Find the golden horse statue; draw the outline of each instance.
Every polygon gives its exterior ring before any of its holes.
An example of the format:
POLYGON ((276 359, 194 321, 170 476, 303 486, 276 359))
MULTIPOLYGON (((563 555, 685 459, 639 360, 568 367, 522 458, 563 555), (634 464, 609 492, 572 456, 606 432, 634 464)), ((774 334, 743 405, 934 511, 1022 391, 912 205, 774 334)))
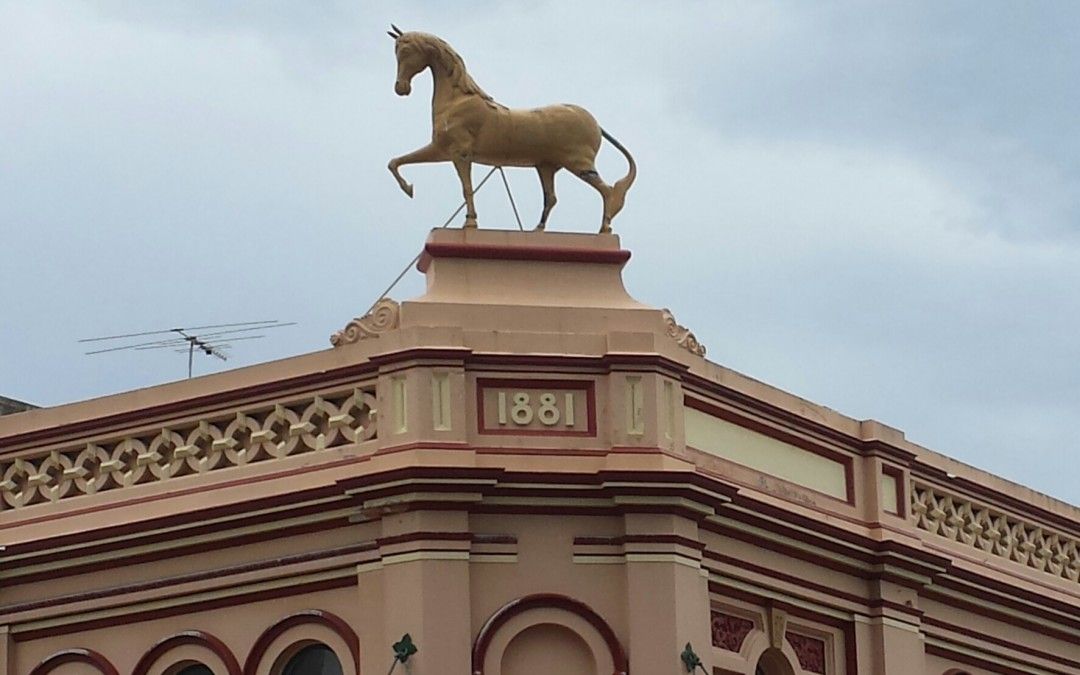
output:
POLYGON ((451 161, 461 181, 466 208, 465 228, 477 227, 477 215, 474 207, 471 171, 473 162, 493 166, 534 167, 538 172, 544 195, 543 211, 537 229, 543 230, 556 200, 554 185, 555 173, 565 168, 597 190, 603 198, 603 216, 600 232, 611 232, 611 220, 622 209, 626 193, 636 178, 636 165, 630 153, 615 139, 603 130, 589 112, 578 106, 566 104, 528 110, 510 109, 494 101, 467 73, 463 59, 441 38, 420 32, 404 32, 392 25, 397 62, 396 94, 404 96, 410 95, 412 78, 425 69, 431 69, 434 83, 432 142, 419 149, 391 160, 387 166, 404 192, 412 198, 413 188, 397 170, 403 165, 451 161), (603 181, 594 167, 602 136, 624 154, 630 166, 627 175, 611 187, 603 181))

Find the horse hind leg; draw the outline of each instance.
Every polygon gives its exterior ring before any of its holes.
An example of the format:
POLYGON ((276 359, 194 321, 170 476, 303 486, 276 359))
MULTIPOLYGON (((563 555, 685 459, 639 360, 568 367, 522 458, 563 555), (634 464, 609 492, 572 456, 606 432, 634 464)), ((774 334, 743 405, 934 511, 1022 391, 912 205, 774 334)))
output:
POLYGON ((552 209, 557 202, 554 185, 554 179, 555 175, 558 170, 558 166, 544 165, 536 167, 539 176, 543 193, 543 209, 541 217, 536 229, 541 231, 545 229, 548 217, 552 209))
POLYGON ((613 208, 613 188, 605 183, 603 181, 594 167, 590 166, 579 170, 572 170, 576 175, 599 192, 603 200, 603 215, 600 229, 600 233, 609 233, 612 231, 611 224, 612 219, 621 207, 620 203, 617 208, 613 208))

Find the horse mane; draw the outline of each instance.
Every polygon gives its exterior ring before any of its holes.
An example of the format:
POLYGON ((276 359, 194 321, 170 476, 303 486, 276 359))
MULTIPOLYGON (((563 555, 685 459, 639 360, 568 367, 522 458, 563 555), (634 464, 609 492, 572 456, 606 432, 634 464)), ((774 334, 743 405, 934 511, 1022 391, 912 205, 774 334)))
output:
POLYGON ((448 76, 450 83, 464 93, 477 95, 487 101, 494 102, 494 99, 479 86, 468 73, 463 59, 448 43, 436 36, 424 33, 413 33, 420 45, 436 60, 442 65, 448 76))

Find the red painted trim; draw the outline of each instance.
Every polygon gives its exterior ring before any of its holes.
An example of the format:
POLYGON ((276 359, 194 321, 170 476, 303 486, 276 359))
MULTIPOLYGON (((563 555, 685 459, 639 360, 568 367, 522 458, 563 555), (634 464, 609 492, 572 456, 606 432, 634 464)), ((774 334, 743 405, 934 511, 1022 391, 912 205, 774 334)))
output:
POLYGON ((470 532, 447 532, 420 531, 376 539, 379 547, 387 546, 404 543, 410 543, 420 541, 457 542, 473 542, 474 535, 470 532))
POLYGON ((834 587, 818 584, 805 578, 787 574, 773 569, 756 565, 747 561, 722 554, 714 551, 707 550, 702 553, 705 559, 728 565, 740 570, 744 570, 803 588, 827 595, 831 597, 861 606, 867 606, 867 598, 842 591, 834 587))
MULTIPOLYGON (((970 655, 963 651, 953 650, 943 646, 929 644, 925 645, 925 653, 970 665, 1003 675, 1030 675, 1030 671, 1018 670, 1008 666, 970 655)), ((1069 675, 1068 673, 1047 669, 1051 672, 1069 675)))
POLYGON ((78 663, 85 664, 94 668, 103 675, 119 675, 117 670, 104 656, 93 650, 81 648, 60 651, 46 658, 31 670, 29 675, 44 675, 63 665, 71 663, 78 663))
MULTIPOLYGON (((853 477, 853 457, 840 451, 825 447, 801 437, 793 435, 767 424, 705 401, 684 395, 684 405, 691 408, 790 445, 797 447, 840 464, 844 471, 845 489, 845 499, 838 499, 834 496, 804 486, 800 487, 850 505, 855 506, 855 489, 853 477)), ((745 468, 767 475, 772 475, 750 467, 745 468)))
POLYGON ((595 379, 580 380, 507 378, 477 378, 476 383, 477 417, 478 433, 485 435, 553 436, 595 437, 597 429, 595 385, 595 379), (586 400, 586 429, 582 431, 570 431, 535 429, 499 428, 488 428, 485 419, 484 393, 486 389, 495 387, 537 390, 542 389, 565 389, 584 391, 586 400))
POLYGON ((925 613, 924 611, 905 604, 882 599, 873 599, 866 604, 872 609, 890 609, 899 613, 906 614, 917 619, 921 619, 925 613))
POLYGON ((501 534, 485 534, 477 533, 473 535, 473 543, 480 545, 487 544, 511 544, 515 545, 519 542, 515 535, 501 534))
POLYGON ((722 385, 691 372, 687 372, 683 377, 684 387, 695 395, 704 397, 715 403, 717 398, 727 404, 738 407, 740 412, 745 413, 749 412, 766 417, 780 424, 824 438, 848 448, 855 454, 865 443, 860 439, 826 425, 807 418, 789 410, 760 400, 740 391, 722 385))
POLYGON ((432 261, 439 258, 454 258, 471 259, 586 263, 624 265, 631 257, 631 251, 622 249, 583 249, 571 247, 468 244, 458 244, 427 242, 417 266, 418 270, 426 273, 432 261))
MULTIPOLYGON (((907 482, 905 478, 904 472, 901 468, 883 463, 881 469, 883 474, 893 477, 895 481, 895 487, 898 513, 893 514, 905 519, 907 518, 907 482)), ((892 513, 887 510, 886 513, 892 513)))
POLYGON ((821 499, 848 509, 853 512, 857 513, 851 502, 847 501, 847 493, 843 499, 837 497, 734 461, 690 446, 686 446, 687 457, 676 458, 690 461, 695 465, 698 472, 721 481, 727 482, 762 493, 806 509, 809 509, 862 526, 866 526, 866 521, 825 506, 821 506, 815 501, 805 501, 798 499, 799 495, 821 499), (777 486, 773 489, 750 481, 740 479, 713 468, 702 465, 702 458, 727 463, 758 475, 759 478, 766 478, 777 486))
POLYGON ((474 643, 472 657, 473 675, 484 675, 484 660, 493 638, 508 621, 516 616, 533 609, 552 608, 563 610, 581 617, 596 629, 605 641, 615 666, 614 675, 629 675, 627 656, 614 632, 606 621, 587 605, 573 598, 556 594, 535 594, 511 601, 493 614, 481 628, 474 643))
MULTIPOLYGON (((820 519, 803 516, 751 498, 743 493, 737 493, 734 498, 735 503, 746 508, 747 512, 728 512, 727 517, 756 525, 774 532, 783 533, 798 541, 811 544, 870 562, 887 562, 921 574, 933 574, 950 569, 952 559, 894 540, 876 540, 870 537, 825 523, 820 519), (830 538, 865 549, 870 549, 868 553, 855 551, 830 541, 819 541, 797 531, 789 526, 802 527, 830 538), (784 526, 756 516, 757 514, 784 521, 784 526), (893 554, 902 554, 911 560, 896 559, 893 554)), ((723 533, 728 533, 722 525, 706 521, 704 528, 723 533)))
MULTIPOLYGON (((1058 622, 1071 621, 1073 627, 1080 629, 1080 604, 1056 599, 1045 593, 1030 590, 1020 586, 1003 582, 995 578, 985 578, 981 575, 961 567, 954 566, 948 575, 938 580, 935 584, 954 589, 966 594, 1033 613, 1040 609, 1055 610, 1058 622), (1070 615, 1067 619, 1060 614, 1070 615)), ((1028 583, 1033 583, 1052 592, 1069 592, 1060 587, 1038 582, 1024 576, 1016 575, 1028 583)), ((1068 593, 1074 598, 1078 596, 1074 593, 1068 593)), ((1046 616, 1053 618, 1054 614, 1050 613, 1046 616)), ((1080 645, 1080 636, 1076 641, 1080 645)))
POLYGON ((360 657, 359 638, 347 622, 332 613, 322 610, 307 610, 285 617, 264 631, 255 642, 244 664, 243 675, 255 675, 269 647, 275 639, 288 630, 299 625, 312 624, 323 626, 337 634, 347 644, 355 666, 355 675, 360 675, 360 657))
POLYGON ((187 645, 195 645, 203 647, 216 655, 225 665, 228 675, 242 675, 239 664, 229 648, 219 639, 211 634, 197 630, 192 630, 179 633, 163 639, 157 643, 141 657, 132 671, 132 675, 146 675, 151 667, 161 658, 170 651, 176 648, 187 645))
POLYGON ((923 622, 926 625, 944 629, 955 633, 1000 646, 1010 650, 1027 654, 1070 667, 1076 667, 1080 664, 1077 660, 1065 658, 1060 656, 1030 647, 1026 645, 997 638, 980 631, 973 630, 930 617, 924 617, 923 622))
MULTIPOLYGON (((872 599, 838 590, 833 587, 815 583, 800 577, 793 576, 712 551, 704 551, 703 558, 732 566, 739 570, 749 571, 767 577, 826 595, 837 600, 845 601, 854 605, 871 609, 878 609, 887 608, 919 619, 925 614, 922 610, 899 603, 878 599, 872 599)), ((851 608, 841 605, 832 605, 838 609, 847 611, 851 608)))
POLYGON ((858 648, 854 622, 845 622, 841 629, 843 634, 844 642, 844 648, 845 670, 846 675, 858 675, 858 656, 857 652, 858 648))
MULTIPOLYGON (((199 523, 248 512, 269 509, 302 501, 340 495, 334 488, 320 488, 313 490, 296 492, 284 495, 192 511, 181 514, 160 517, 126 524, 95 528, 9 545, 3 551, 3 556, 20 555, 41 551, 47 554, 59 547, 88 542, 98 542, 104 539, 119 537, 162 528, 172 528, 192 523, 199 523)), ((247 516, 241 523, 245 526, 306 515, 334 507, 324 503, 297 507, 293 509, 247 516)), ((225 521, 194 527, 185 531, 183 536, 195 536, 230 529, 237 526, 240 521, 225 521)), ((139 544, 152 543, 161 540, 175 540, 179 535, 175 531, 163 534, 151 534, 140 540, 139 544)), ((116 542, 109 541, 83 548, 79 553, 101 553, 116 547, 116 542)), ((30 524, 24 520, 21 525, 30 524)))
MULTIPOLYGON (((922 591, 922 597, 940 602, 947 606, 965 610, 977 615, 993 619, 1012 626, 1037 632, 1076 645, 1080 645, 1080 637, 1074 632, 1060 630, 1049 624, 1065 625, 1073 629, 1080 628, 1080 623, 1070 618, 1043 611, 1039 608, 1028 606, 989 594, 985 594, 963 587, 957 588, 980 601, 970 601, 943 594, 930 587, 922 591), (1018 610, 1027 615, 1042 618, 1045 622, 1018 620, 1013 613, 994 610, 991 605, 1003 606, 1018 610)), ((950 586, 948 577, 936 581, 935 585, 950 586)))
POLYGON ((591 457, 603 457, 613 453, 606 449, 588 449, 554 448, 547 447, 541 448, 518 448, 496 447, 477 447, 473 450, 479 455, 499 455, 520 456, 535 455, 558 456, 591 457))
MULTIPOLYGON (((471 371, 484 371, 497 369, 501 375, 508 369, 518 369, 542 367, 545 374, 590 375, 602 375, 607 373, 608 369, 603 357, 583 355, 555 355, 472 353, 467 360, 467 365, 471 371)), ((530 370, 522 372, 536 372, 530 370)))
POLYGON ((163 609, 142 611, 124 615, 85 621, 18 633, 13 634, 15 642, 29 641, 82 631, 142 622, 179 615, 190 615, 219 608, 264 601, 290 596, 354 586, 358 583, 356 576, 352 575, 339 578, 264 591, 257 591, 240 595, 209 600, 195 604, 184 604, 163 609))
MULTIPOLYGON (((826 555, 804 550, 798 547, 765 539, 709 521, 702 521, 699 526, 714 532, 784 555, 845 573, 862 579, 884 579, 920 591, 923 587, 906 578, 840 563, 826 555)), ((767 523, 765 529, 824 550, 838 552, 865 562, 869 565, 881 561, 874 553, 847 549, 826 540, 818 540, 804 535, 796 530, 783 529, 767 523)))
POLYGON ((419 449, 433 449, 457 451, 468 451, 472 450, 472 446, 468 442, 446 441, 417 441, 382 447, 375 451, 372 456, 381 456, 419 449))
MULTIPOLYGON (((368 541, 335 548, 297 554, 218 568, 206 571, 161 578, 132 584, 110 587, 106 589, 68 594, 45 599, 0 606, 0 614, 6 615, 54 606, 100 599, 126 594, 173 587, 183 584, 213 579, 220 579, 227 576, 283 567, 290 565, 375 550, 378 546, 373 542, 368 541)), ((252 542, 248 540, 229 543, 233 546, 240 546, 252 542)), ((104 566, 92 567, 93 571, 104 570, 104 566)), ((51 578, 67 575, 52 574, 51 578)), ((131 563, 123 561, 122 566, 127 566, 131 563)), ((213 550, 220 550, 221 546, 215 546, 213 550)), ((276 537, 280 535, 280 531, 273 533, 276 537)))
POLYGON ((596 537, 588 536, 574 537, 573 546, 621 546, 627 544, 668 544, 682 546, 699 551, 706 549, 706 544, 690 538, 671 534, 641 534, 637 535, 627 535, 608 537, 596 537))
POLYGON ((136 555, 122 556, 113 559, 81 564, 65 568, 30 573, 17 576, 13 573, 10 579, 17 579, 19 583, 23 583, 51 579, 151 562, 162 559, 219 550, 226 546, 239 546, 292 536, 299 536, 351 525, 346 517, 338 519, 325 521, 318 523, 303 523, 289 527, 220 540, 196 543, 181 547, 160 550, 136 555))
POLYGON ((430 365, 443 366, 451 365, 456 366, 464 366, 466 360, 472 352, 471 348, 461 347, 443 347, 439 348, 425 347, 415 347, 383 354, 377 354, 370 357, 370 363, 380 366, 379 375, 389 374, 414 365, 418 362, 430 365))
MULTIPOLYGON (((351 494, 352 498, 366 500, 416 491, 421 489, 426 492, 469 492, 486 491, 490 484, 499 482, 506 473, 505 469, 484 467, 448 467, 431 466, 427 467, 407 467, 357 476, 339 480, 337 484, 340 490, 351 494), (475 483, 449 484, 438 481, 449 478, 475 481, 475 483), (426 484, 426 480, 436 481, 426 484)), ((461 505, 456 505, 455 509, 463 510, 461 505)))

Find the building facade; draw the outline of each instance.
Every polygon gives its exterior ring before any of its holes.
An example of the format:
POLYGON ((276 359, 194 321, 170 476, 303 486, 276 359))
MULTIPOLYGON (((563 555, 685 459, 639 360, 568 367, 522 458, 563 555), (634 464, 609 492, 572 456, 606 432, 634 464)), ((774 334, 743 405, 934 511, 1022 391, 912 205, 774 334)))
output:
POLYGON ((34 409, 36 406, 17 400, 2 396, 0 396, 0 416, 19 412, 23 412, 34 409))
POLYGON ((419 266, 428 280, 424 296, 399 304, 387 300, 334 335, 331 349, 267 364, 0 419, 0 666, 11 675, 347 675, 387 673, 406 634, 418 650, 393 671, 415 675, 675 675, 691 668, 713 675, 1080 674, 1080 510, 908 442, 901 432, 873 420, 857 421, 709 362, 698 339, 669 313, 639 303, 626 293, 620 274, 630 255, 614 236, 439 230, 430 235, 419 266))

